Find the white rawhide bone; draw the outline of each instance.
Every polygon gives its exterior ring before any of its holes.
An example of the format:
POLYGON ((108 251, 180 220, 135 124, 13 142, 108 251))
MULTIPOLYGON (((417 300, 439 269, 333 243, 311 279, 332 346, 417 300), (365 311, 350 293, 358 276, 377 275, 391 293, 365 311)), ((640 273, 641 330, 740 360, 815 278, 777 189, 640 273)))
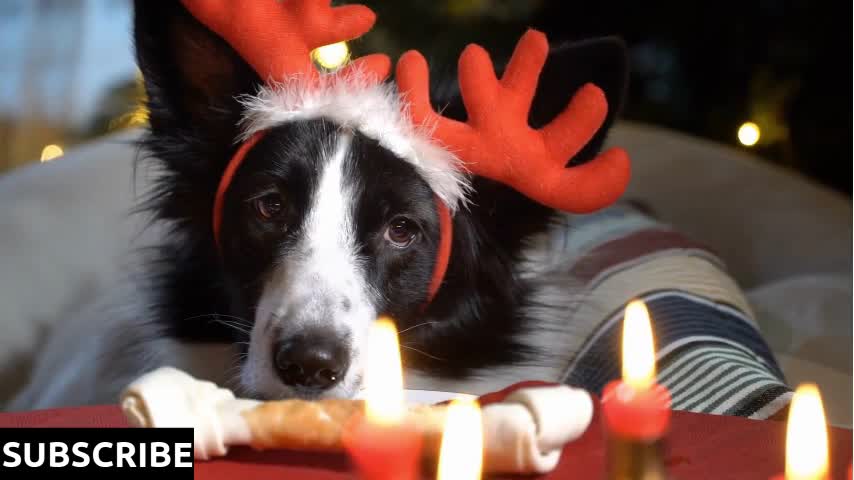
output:
MULTIPOLYGON (((249 446, 261 450, 278 448, 327 451, 343 450, 342 433, 348 420, 363 408, 362 400, 334 399, 312 401, 300 400, 259 401, 236 398, 233 393, 210 382, 197 379, 180 370, 164 367, 144 375, 129 385, 121 394, 121 407, 128 421, 134 426, 147 428, 194 427, 194 455, 196 459, 205 460, 226 455, 230 446, 249 446)), ((543 474, 552 471, 559 462, 564 445, 581 436, 589 425, 593 412, 592 399, 586 391, 560 385, 522 388, 508 395, 502 402, 489 404, 482 408, 484 443, 483 468, 485 473, 543 474)), ((438 455, 447 407, 443 405, 415 405, 408 408, 406 418, 423 436, 426 455, 438 455)))

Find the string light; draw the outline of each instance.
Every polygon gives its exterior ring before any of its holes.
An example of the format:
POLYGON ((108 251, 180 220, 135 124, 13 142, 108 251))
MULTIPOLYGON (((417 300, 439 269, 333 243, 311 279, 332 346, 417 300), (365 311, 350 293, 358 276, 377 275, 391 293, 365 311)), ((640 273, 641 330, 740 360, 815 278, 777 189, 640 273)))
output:
POLYGON ((52 160, 63 155, 64 153, 63 149, 59 145, 53 144, 49 144, 44 147, 41 152, 40 161, 44 162, 52 160))
POLYGON ((752 147, 757 143, 760 137, 760 129, 756 123, 750 122, 745 122, 739 127, 737 135, 740 143, 745 146, 752 147))
POLYGON ((343 65, 349 60, 350 54, 349 47, 346 42, 340 42, 320 47, 312 51, 312 57, 317 64, 326 69, 333 70, 343 65))
POLYGON ((109 130, 117 130, 142 126, 147 124, 148 120, 148 109, 143 105, 138 105, 128 112, 110 121, 108 126, 109 130))

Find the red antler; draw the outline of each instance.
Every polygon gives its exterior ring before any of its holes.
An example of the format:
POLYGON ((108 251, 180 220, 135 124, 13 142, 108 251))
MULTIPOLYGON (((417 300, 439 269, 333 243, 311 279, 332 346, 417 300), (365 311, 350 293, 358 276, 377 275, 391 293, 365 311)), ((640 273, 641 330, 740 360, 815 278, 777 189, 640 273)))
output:
MULTIPOLYGON (((310 58, 311 51, 322 46, 359 37, 371 29, 376 19, 374 12, 362 5, 350 5, 332 8, 329 0, 181 0, 185 7, 200 21, 230 44, 255 70, 265 82, 271 80, 283 80, 295 74, 301 74, 313 79, 319 75, 310 58)), ((387 76, 391 63, 386 55, 376 54, 360 58, 346 68, 360 67, 376 74, 380 81, 387 76)))
POLYGON ((581 166, 565 168, 566 163, 589 142, 607 116, 607 102, 603 92, 592 84, 585 85, 575 94, 563 112, 550 123, 539 130, 531 129, 527 122, 539 75, 548 54, 548 44, 544 34, 530 29, 520 40, 501 79, 496 78, 488 53, 479 46, 469 45, 459 58, 459 84, 468 119, 465 123, 442 117, 433 110, 429 96, 429 75, 426 61, 418 52, 410 51, 403 55, 398 63, 396 80, 402 94, 409 96, 413 121, 435 127, 434 136, 454 151, 467 165, 471 172, 506 184, 542 204, 565 211, 580 213, 594 211, 616 201, 627 185, 630 172, 628 157, 623 150, 614 147, 581 166))

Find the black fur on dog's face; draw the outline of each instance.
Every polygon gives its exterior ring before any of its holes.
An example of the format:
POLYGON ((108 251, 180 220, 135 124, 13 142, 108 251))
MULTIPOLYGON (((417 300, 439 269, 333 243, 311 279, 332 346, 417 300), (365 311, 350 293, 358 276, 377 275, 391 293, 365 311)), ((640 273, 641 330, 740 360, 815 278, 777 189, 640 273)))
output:
POLYGON ((431 189, 412 167, 364 135, 340 128, 325 119, 289 123, 272 129, 248 154, 231 184, 226 198, 221 240, 224 268, 241 286, 242 304, 248 307, 239 315, 252 321, 241 381, 245 388, 272 397, 315 394, 348 396, 359 387, 368 327, 380 314, 399 319, 413 318, 424 301, 431 277, 439 234, 436 208, 431 189), (321 377, 333 375, 335 382, 324 379, 301 381, 299 370, 310 377, 313 367, 299 364, 301 359, 309 364, 319 362, 330 372, 315 372, 321 377))

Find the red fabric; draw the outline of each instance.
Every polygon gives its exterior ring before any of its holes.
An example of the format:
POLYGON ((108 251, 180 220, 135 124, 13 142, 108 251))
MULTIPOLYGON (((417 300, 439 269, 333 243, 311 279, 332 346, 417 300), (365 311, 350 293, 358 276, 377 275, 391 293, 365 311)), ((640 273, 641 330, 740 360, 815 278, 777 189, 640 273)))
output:
POLYGON ((544 205, 569 212, 586 213, 605 207, 617 200, 627 187, 630 176, 630 164, 626 152, 618 148, 609 149, 591 161, 577 167, 565 168, 566 163, 591 140, 606 118, 608 107, 604 93, 595 85, 587 84, 576 93, 563 112, 541 129, 535 130, 528 125, 528 115, 537 86, 539 74, 545 62, 549 47, 545 34, 530 29, 520 40, 501 79, 497 79, 488 52, 476 45, 469 45, 459 58, 459 83, 468 118, 465 123, 442 117, 433 110, 429 97, 429 73, 427 63, 423 56, 415 51, 406 52, 398 61, 396 79, 402 93, 409 96, 413 121, 436 127, 434 136, 460 157, 472 173, 506 184, 544 205))
MULTIPOLYGON (((373 26, 376 20, 376 14, 364 5, 349 5, 331 8, 329 0, 291 0, 284 2, 276 0, 237 1, 229 0, 182 0, 183 4, 193 16, 226 41, 256 71, 263 81, 281 81, 298 74, 313 79, 319 77, 310 57, 311 51, 321 46, 354 39, 366 34, 373 26)), ((381 80, 386 77, 390 69, 390 60, 385 54, 363 56, 347 68, 359 65, 377 74, 381 80)))
MULTIPOLYGON (((735 417, 706 415, 674 411, 667 441, 667 464, 673 477, 685 480, 698 479, 734 480, 765 480, 783 472, 786 426, 784 421, 761 421, 735 417)), ((207 462, 196 462, 196 478, 210 480, 244 478, 256 480, 272 479, 338 480, 356 477, 345 455, 311 454, 291 451, 257 452, 247 448, 235 448, 228 457, 207 462)), ((102 406, 4 414, 0 414, 0 427, 128 427, 117 405, 102 406)), ((596 408, 592 425, 581 438, 567 445, 559 465, 553 473, 535 478, 546 479, 602 479, 605 464, 604 429, 600 408, 596 408)), ((832 479, 845 479, 852 459, 852 437, 851 430, 831 427, 829 433, 832 479)), ((542 382, 524 382, 482 397, 481 404, 499 401, 512 391, 523 386, 546 384, 542 382)), ((436 478, 425 472, 424 479, 436 478)))

